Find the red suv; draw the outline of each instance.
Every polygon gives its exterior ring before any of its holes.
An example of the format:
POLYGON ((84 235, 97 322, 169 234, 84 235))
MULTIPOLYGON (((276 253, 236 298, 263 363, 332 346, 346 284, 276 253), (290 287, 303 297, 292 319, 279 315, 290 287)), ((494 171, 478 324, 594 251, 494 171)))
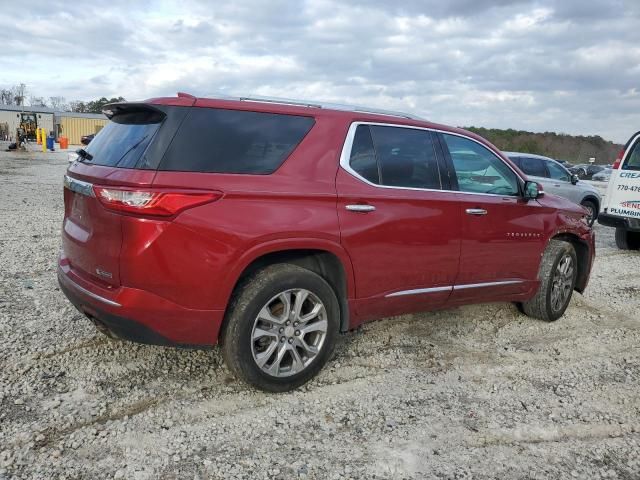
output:
POLYGON ((470 132, 427 122, 407 115, 351 108, 257 99, 206 99, 178 93, 177 97, 108 105, 105 112, 111 120, 70 166, 64 179, 65 212, 58 275, 61 288, 72 303, 107 334, 149 344, 208 347, 220 343, 228 366, 238 377, 264 390, 277 391, 291 390, 312 378, 330 358, 338 334, 371 319, 482 302, 515 301, 527 315, 553 321, 563 314, 574 290, 585 290, 594 256, 594 237, 583 208, 544 192, 491 144, 470 132))

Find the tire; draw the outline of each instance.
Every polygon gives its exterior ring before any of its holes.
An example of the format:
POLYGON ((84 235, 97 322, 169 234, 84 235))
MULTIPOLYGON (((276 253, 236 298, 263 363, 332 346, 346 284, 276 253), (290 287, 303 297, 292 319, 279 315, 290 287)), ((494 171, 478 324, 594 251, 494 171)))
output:
POLYGON ((623 228, 616 228, 615 235, 615 239, 617 247, 622 250, 636 250, 640 249, 640 232, 632 232, 627 230, 623 228))
POLYGON ((598 209, 596 203, 590 200, 585 200, 580 204, 589 210, 591 211, 588 221, 589 226, 592 227, 598 215, 598 209))
POLYGON ((222 351, 227 366, 236 377, 261 390, 272 392, 282 392, 292 390, 309 381, 322 369, 333 353, 340 325, 340 310, 338 300, 333 289, 322 277, 311 271, 292 264, 277 264, 263 268, 241 284, 228 309, 222 340, 222 351), (295 314, 300 301, 300 315, 295 314), (317 310, 317 314, 305 320, 317 310))
POLYGON ((572 243, 558 240, 551 240, 544 253, 540 264, 539 273, 540 286, 535 296, 530 300, 522 303, 522 308, 525 314, 531 317, 547 321, 555 321, 563 315, 571 299, 572 293, 576 282, 578 266, 576 253, 572 243))

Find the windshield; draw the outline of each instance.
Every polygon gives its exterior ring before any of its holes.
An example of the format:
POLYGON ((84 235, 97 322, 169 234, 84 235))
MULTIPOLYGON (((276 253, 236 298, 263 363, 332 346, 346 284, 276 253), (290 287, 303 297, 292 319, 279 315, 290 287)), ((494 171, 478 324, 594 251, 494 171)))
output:
POLYGON ((115 116, 97 135, 84 150, 93 157, 89 163, 97 165, 126 168, 135 168, 138 164, 149 143, 161 125, 154 117, 155 123, 141 123, 139 118, 133 119, 128 115, 115 116))
POLYGON ((633 147, 632 151, 628 154, 622 167, 622 170, 640 170, 640 141, 636 141, 635 145, 633 147))

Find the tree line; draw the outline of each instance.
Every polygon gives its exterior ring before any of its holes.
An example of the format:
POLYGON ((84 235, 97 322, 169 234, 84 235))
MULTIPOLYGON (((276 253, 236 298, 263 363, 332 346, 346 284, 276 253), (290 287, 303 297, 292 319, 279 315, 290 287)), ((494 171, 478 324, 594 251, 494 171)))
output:
POLYGON ((544 155, 555 159, 568 161, 573 164, 588 163, 590 158, 595 158, 597 164, 612 164, 618 152, 623 146, 606 140, 599 136, 577 136, 552 132, 537 133, 511 129, 489 129, 481 127, 464 127, 467 129, 487 139, 502 151, 512 151, 544 155))
POLYGON ((27 106, 48 107, 58 111, 65 111, 83 113, 101 113, 106 104, 126 101, 122 96, 109 98, 105 97, 90 101, 85 101, 77 100, 67 101, 63 96, 52 96, 47 98, 33 95, 29 95, 25 84, 21 84, 7 88, 0 88, 0 105, 19 106, 27 106))

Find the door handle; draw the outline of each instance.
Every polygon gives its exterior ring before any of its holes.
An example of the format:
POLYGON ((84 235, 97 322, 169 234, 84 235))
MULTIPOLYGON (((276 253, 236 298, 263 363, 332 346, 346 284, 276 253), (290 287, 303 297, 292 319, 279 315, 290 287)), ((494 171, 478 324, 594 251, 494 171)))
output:
POLYGON ((372 205, 362 204, 350 204, 352 205, 347 205, 345 206, 346 210, 356 212, 360 212, 365 213, 373 211, 375 211, 376 207, 372 205))
POLYGON ((470 215, 482 216, 487 214, 487 210, 479 208, 468 208, 470 209, 466 209, 466 213, 470 215))

